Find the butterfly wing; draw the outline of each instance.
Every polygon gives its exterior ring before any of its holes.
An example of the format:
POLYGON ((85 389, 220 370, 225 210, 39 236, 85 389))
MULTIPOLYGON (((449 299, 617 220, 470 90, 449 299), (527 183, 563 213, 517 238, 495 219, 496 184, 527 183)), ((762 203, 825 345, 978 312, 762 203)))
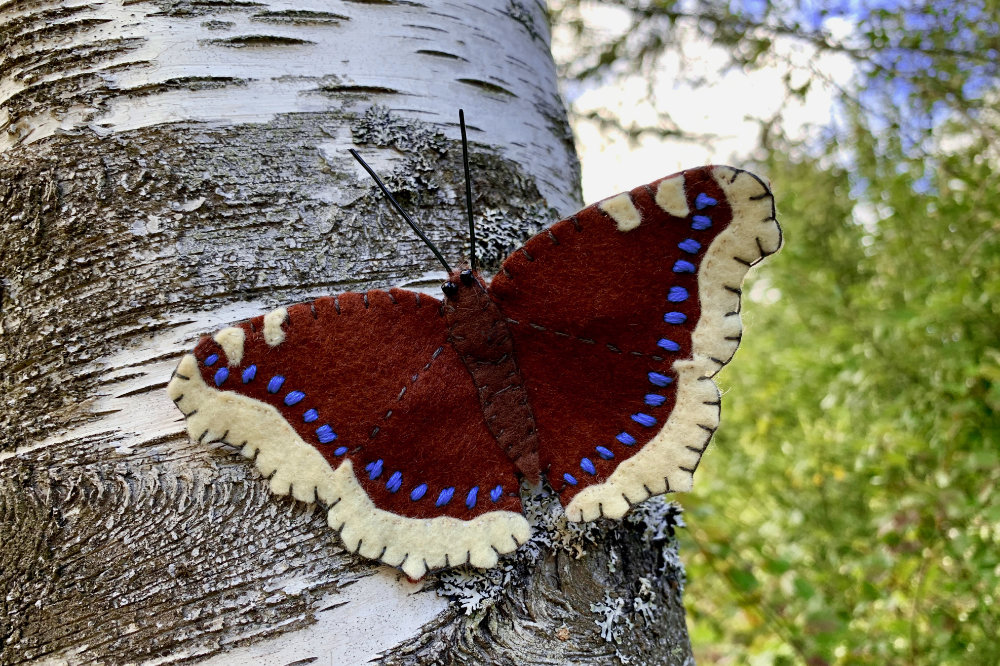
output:
POLYGON ((572 521, 623 516, 633 504, 654 494, 690 489, 695 468, 719 421, 720 395, 712 378, 733 355, 741 338, 740 301, 742 278, 753 264, 778 249, 782 241, 769 188, 756 176, 728 167, 706 167, 677 174, 595 204, 539 234, 507 259, 489 289, 509 324, 520 370, 535 415, 540 461, 572 521))
POLYGON ((191 437, 203 441, 221 440, 240 447, 270 481, 271 491, 306 501, 320 500, 328 506, 328 520, 348 549, 399 567, 415 579, 432 569, 469 562, 482 568, 494 565, 499 554, 512 551, 530 535, 522 514, 515 470, 486 427, 472 380, 450 343, 439 300, 395 288, 387 292, 350 293, 283 308, 202 339, 191 354, 184 356, 167 390, 184 414, 191 437))

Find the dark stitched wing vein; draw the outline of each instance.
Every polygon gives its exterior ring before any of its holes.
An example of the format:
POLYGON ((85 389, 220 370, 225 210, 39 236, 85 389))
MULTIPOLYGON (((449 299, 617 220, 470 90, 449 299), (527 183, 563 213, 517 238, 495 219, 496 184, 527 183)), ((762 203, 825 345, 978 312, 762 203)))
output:
MULTIPOLYGON (((528 325, 535 330, 548 333, 559 337, 574 340, 578 342, 590 345, 597 344, 594 339, 583 337, 549 328, 543 325, 531 322, 523 323, 517 320, 510 318, 506 318, 507 323, 516 326, 528 325)), ((665 360, 662 356, 655 354, 651 354, 633 350, 629 350, 627 354, 635 358, 646 358, 658 362, 665 360)), ((610 343, 605 343, 605 348, 612 353, 621 354, 623 353, 622 349, 617 345, 610 343)))
MULTIPOLYGON (((396 402, 402 402, 408 388, 418 380, 421 374, 429 370, 436 359, 440 356, 444 349, 443 343, 432 353, 430 359, 415 374, 411 375, 408 384, 403 386, 397 395, 396 402)), ((380 431, 380 426, 374 426, 370 434, 370 438, 374 439, 380 431)), ((393 410, 389 408, 383 416, 381 420, 386 421, 391 417, 393 410)))

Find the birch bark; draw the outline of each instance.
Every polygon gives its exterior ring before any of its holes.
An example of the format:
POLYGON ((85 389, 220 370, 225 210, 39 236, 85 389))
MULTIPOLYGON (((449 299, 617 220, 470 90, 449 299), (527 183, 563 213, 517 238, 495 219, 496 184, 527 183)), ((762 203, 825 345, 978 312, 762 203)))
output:
POLYGON ((316 507, 272 496, 251 466, 228 452, 191 442, 163 388, 180 355, 199 335, 281 305, 340 291, 399 285, 437 287, 441 276, 432 257, 387 207, 346 150, 358 146, 447 257, 467 257, 457 119, 460 105, 469 118, 480 255, 493 265, 532 233, 580 207, 577 164, 551 61, 544 7, 529 0, 435 1, 52 0, 7 0, 0 4, 0 563, 0 663, 255 663, 259 664, 464 663, 682 663, 690 657, 680 596, 683 576, 671 535, 677 515, 667 503, 651 503, 623 524, 568 528, 551 505, 534 504, 539 536, 504 566, 489 572, 454 572, 417 584, 340 549, 316 507))

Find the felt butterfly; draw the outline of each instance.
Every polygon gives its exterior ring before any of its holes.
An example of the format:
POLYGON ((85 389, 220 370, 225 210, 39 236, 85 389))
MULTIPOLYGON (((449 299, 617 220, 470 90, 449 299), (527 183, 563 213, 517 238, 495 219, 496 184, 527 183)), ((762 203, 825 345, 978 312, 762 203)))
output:
POLYGON ((695 469, 719 422, 720 395, 712 377, 731 359, 741 338, 740 303, 742 279, 750 267, 779 248, 782 241, 770 190, 759 178, 736 168, 716 166, 687 170, 604 200, 554 224, 508 256, 490 282, 473 267, 451 272, 441 299, 401 289, 339 294, 276 310, 205 337, 181 360, 167 390, 185 416, 191 438, 232 443, 253 460, 273 492, 327 505, 329 523, 349 550, 402 569, 413 579, 431 570, 463 563, 489 568, 531 536, 521 511, 519 481, 547 479, 573 522, 622 517, 633 505, 655 494, 690 490, 695 469))

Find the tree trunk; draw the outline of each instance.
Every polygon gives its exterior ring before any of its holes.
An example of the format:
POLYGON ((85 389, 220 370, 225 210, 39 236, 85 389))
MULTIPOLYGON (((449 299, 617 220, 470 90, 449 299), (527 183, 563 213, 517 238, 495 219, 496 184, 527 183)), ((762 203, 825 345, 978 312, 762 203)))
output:
POLYGON ((444 1, 361 0, 304 5, 228 0, 119 0, 90 4, 60 0, 8 0, 0 5, 0 465, 0 659, 2 663, 168 663, 197 661, 268 664, 455 663, 683 663, 690 660, 681 596, 683 574, 673 538, 677 509, 662 501, 649 501, 624 522, 572 527, 551 501, 529 500, 536 536, 494 570, 452 570, 412 584, 397 571, 344 552, 317 507, 273 495, 251 465, 226 450, 190 441, 164 387, 180 356, 199 336, 275 307, 341 291, 440 284, 435 260, 387 206, 346 150, 357 146, 453 263, 468 255, 456 121, 460 105, 469 117, 479 253, 489 268, 534 232, 580 207, 577 161, 554 79, 544 7, 527 0, 444 1))

